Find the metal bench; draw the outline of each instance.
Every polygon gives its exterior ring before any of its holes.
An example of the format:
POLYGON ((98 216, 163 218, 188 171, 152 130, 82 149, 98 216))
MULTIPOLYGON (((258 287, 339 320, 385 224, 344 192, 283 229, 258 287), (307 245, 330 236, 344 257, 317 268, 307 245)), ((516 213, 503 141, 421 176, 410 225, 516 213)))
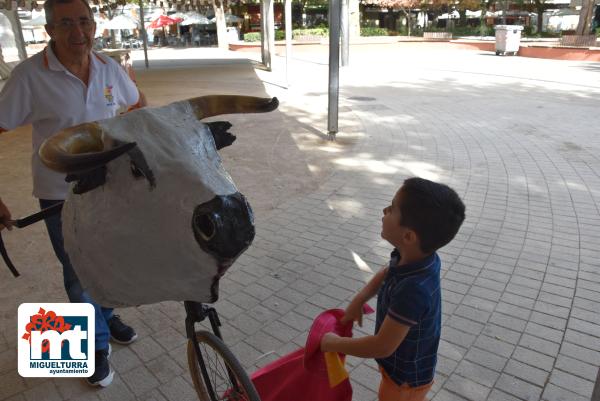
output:
POLYGON ((595 35, 563 35, 560 39, 560 45, 562 46, 583 47, 587 47, 596 46, 596 41, 597 39, 595 35))
POLYGON ((424 32, 423 35, 423 39, 427 41, 443 41, 452 39, 452 33, 450 32, 424 32))

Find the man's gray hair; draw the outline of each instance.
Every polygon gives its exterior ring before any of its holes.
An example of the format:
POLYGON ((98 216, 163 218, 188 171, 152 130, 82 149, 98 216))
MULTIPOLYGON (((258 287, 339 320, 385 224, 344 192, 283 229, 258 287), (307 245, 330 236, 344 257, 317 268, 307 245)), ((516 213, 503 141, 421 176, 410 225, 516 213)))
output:
POLYGON ((86 0, 46 0, 44 3, 44 7, 46 22, 48 24, 52 24, 54 23, 53 19, 54 15, 54 6, 57 4, 63 4, 70 3, 76 1, 80 1, 85 5, 89 12, 91 18, 93 21, 93 13, 91 8, 89 4, 86 0))

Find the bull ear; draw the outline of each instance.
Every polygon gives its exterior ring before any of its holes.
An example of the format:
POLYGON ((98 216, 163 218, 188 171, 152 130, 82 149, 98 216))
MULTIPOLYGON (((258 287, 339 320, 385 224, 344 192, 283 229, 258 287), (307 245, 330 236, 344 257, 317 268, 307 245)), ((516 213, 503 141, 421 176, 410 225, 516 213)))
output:
POLYGON ((98 124, 94 123, 86 123, 62 130, 45 141, 40 148, 39 153, 42 162, 49 168, 57 172, 70 173, 76 173, 91 170, 100 166, 104 165, 135 147, 135 142, 113 146, 113 143, 105 143, 102 138, 102 130, 98 124))
POLYGON ((269 112, 275 110, 279 104, 278 98, 263 98, 247 96, 227 95, 210 95, 189 99, 188 101, 192 107, 198 119, 202 119, 213 116, 225 114, 250 113, 256 113, 269 112))

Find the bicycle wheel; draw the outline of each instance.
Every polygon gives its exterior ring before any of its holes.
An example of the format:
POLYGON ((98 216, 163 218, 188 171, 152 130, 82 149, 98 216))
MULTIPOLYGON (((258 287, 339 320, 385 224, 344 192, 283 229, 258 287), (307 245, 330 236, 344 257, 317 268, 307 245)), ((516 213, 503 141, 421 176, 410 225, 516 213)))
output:
POLYGON ((188 340, 188 347, 187 351, 188 363, 194 386, 201 401, 217 401, 221 400, 234 401, 261 401, 252 382, 239 362, 221 339, 207 331, 197 331, 196 338, 202 358, 200 361, 197 357, 193 340, 188 340))

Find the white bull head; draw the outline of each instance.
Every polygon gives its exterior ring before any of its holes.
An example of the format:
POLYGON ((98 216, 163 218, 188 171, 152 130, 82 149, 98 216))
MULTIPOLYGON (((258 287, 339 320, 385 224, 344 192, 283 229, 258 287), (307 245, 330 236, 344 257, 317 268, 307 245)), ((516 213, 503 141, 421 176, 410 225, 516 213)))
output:
POLYGON ((267 99, 242 96, 207 96, 174 103, 164 107, 140 109, 111 119, 85 124, 63 130, 47 140, 40 150, 41 159, 49 168, 69 174, 77 179, 64 204, 62 215, 65 248, 83 286, 98 303, 107 306, 123 306, 144 304, 168 300, 214 302, 218 296, 218 281, 230 265, 250 244, 254 236, 253 214, 250 207, 222 166, 217 150, 236 138, 225 132, 216 135, 201 119, 222 114, 273 111, 278 105, 277 98, 267 99))

